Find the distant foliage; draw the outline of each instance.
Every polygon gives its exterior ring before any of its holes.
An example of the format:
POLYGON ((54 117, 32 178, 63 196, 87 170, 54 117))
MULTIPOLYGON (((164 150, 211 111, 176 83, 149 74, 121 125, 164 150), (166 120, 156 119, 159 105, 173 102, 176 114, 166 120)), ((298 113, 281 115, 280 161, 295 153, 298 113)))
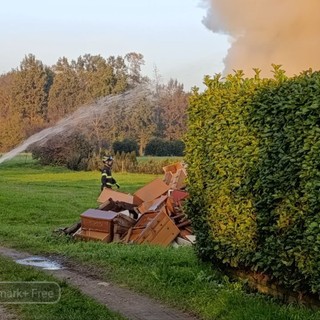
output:
MULTIPOLYGON (((68 116, 80 107, 89 106, 101 98, 111 95, 115 96, 121 94, 142 84, 148 84, 152 81, 141 73, 141 67, 145 64, 143 54, 131 52, 123 56, 112 56, 105 58, 100 55, 85 54, 71 61, 64 57, 58 59, 57 63, 50 67, 46 66, 32 54, 25 56, 19 67, 6 74, 0 76, 0 151, 5 153, 31 135, 53 125, 59 120, 68 116)), ((115 152, 127 152, 136 151, 140 156, 144 155, 146 146, 153 137, 157 137, 173 141, 182 139, 186 129, 186 111, 188 103, 188 93, 184 92, 183 85, 176 80, 170 79, 167 84, 156 83, 150 90, 144 90, 128 103, 116 102, 110 108, 108 114, 95 113, 90 116, 84 127, 76 128, 94 143, 98 154, 106 146, 110 147, 114 142, 124 142, 121 146, 117 145, 115 152), (138 146, 138 150, 131 144, 129 148, 124 145, 127 140, 134 141, 138 146)))
POLYGON ((164 159, 154 158, 150 157, 152 158, 143 161, 139 161, 133 172, 139 173, 156 174, 164 174, 163 167, 167 166, 174 163, 181 161, 181 159, 177 158, 166 158, 164 159))
MULTIPOLYGON (((112 169, 113 172, 126 172, 135 173, 158 174, 164 174, 163 167, 181 161, 181 158, 168 157, 168 158, 147 157, 137 158, 135 151, 128 153, 119 153, 113 154, 114 161, 112 169)), ((106 152, 99 156, 94 154, 89 161, 88 168, 90 170, 99 170, 103 165, 102 161, 103 155, 107 155, 111 153, 106 152)))
POLYGON ((146 145, 145 154, 146 156, 150 155, 151 156, 183 156, 185 144, 180 140, 178 140, 170 141, 158 138, 154 139, 150 140, 148 144, 146 145))
POLYGON ((77 132, 66 135, 62 135, 56 136, 47 141, 45 145, 35 145, 31 146, 30 150, 34 159, 38 159, 42 165, 53 165, 64 166, 72 170, 87 170, 90 159, 93 153, 93 148, 83 134, 77 132))
POLYGON ((128 153, 135 152, 137 155, 138 153, 139 147, 136 141, 131 139, 125 139, 121 141, 115 141, 112 146, 113 151, 115 154, 120 153, 120 154, 124 152, 124 153, 128 153))
POLYGON ((128 153, 122 152, 117 152, 114 157, 113 171, 118 172, 134 172, 135 168, 136 167, 138 162, 137 163, 136 152, 134 151, 130 152, 126 152, 128 153))
POLYGON ((187 206, 187 211, 192 219, 197 238, 197 250, 202 257, 229 266, 244 268, 266 273, 287 287, 294 291, 320 293, 320 199, 319 195, 320 175, 320 72, 306 71, 292 78, 287 78, 284 71, 278 66, 274 66, 274 79, 260 79, 258 69, 254 78, 244 78, 241 71, 222 79, 218 75, 211 79, 207 77, 205 81, 207 88, 203 94, 194 89, 188 112, 188 128, 185 160, 187 164, 190 197, 187 206))

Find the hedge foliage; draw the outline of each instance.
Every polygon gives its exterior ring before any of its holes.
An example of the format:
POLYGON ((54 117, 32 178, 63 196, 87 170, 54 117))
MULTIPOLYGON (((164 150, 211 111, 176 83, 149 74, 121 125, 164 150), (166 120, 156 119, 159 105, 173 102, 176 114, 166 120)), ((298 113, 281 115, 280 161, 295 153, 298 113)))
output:
POLYGON ((204 78, 207 89, 202 93, 195 89, 190 99, 190 106, 188 112, 188 132, 186 138, 185 160, 188 166, 189 191, 190 195, 186 209, 192 220, 197 238, 197 250, 201 257, 233 267, 248 268, 268 274, 285 286, 295 291, 320 293, 320 72, 307 71, 289 79, 280 67, 274 65, 274 77, 270 79, 260 79, 258 69, 254 78, 245 78, 239 70, 223 79, 219 75, 204 78))

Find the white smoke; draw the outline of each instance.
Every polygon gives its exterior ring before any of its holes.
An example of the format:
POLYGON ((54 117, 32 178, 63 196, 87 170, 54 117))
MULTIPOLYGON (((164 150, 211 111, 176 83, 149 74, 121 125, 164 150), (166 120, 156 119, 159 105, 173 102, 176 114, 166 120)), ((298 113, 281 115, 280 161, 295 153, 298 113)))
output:
POLYGON ((207 14, 203 21, 204 25, 213 32, 226 34, 230 36, 231 46, 224 60, 225 68, 222 74, 227 74, 235 70, 243 70, 247 76, 252 75, 252 68, 262 68, 262 75, 270 76, 271 64, 280 64, 288 75, 298 74, 302 71, 311 68, 315 70, 320 69, 320 0, 202 0, 208 8, 207 14))

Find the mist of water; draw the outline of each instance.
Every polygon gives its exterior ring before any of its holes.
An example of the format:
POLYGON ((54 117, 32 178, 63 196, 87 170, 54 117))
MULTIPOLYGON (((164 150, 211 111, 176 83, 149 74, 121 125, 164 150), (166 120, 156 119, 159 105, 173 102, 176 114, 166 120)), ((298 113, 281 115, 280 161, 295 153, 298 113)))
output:
POLYGON ((109 96, 103 98, 92 104, 81 107, 70 115, 61 120, 55 125, 49 128, 47 128, 31 136, 14 149, 3 155, 0 159, 0 164, 15 157, 18 154, 24 151, 31 145, 35 143, 45 143, 50 138, 65 131, 69 132, 82 125, 84 125, 92 118, 106 115, 110 108, 115 105, 121 105, 129 108, 142 98, 148 96, 150 92, 147 86, 140 86, 121 94, 109 96))

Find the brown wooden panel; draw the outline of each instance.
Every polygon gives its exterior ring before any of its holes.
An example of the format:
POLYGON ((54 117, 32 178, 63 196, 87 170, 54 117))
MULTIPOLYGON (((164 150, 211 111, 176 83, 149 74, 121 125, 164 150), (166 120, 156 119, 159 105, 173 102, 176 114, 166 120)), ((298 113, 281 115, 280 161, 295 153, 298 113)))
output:
POLYGON ((119 214, 112 211, 104 211, 96 209, 89 209, 80 215, 81 219, 81 225, 83 230, 89 230, 112 233, 113 225, 113 219, 119 214))
POLYGON ((107 242, 111 242, 112 240, 111 234, 105 232, 101 232, 88 230, 83 230, 82 228, 78 230, 74 235, 75 238, 85 240, 93 240, 107 242))
POLYGON ((137 243, 150 243, 165 246, 169 245, 176 237, 180 231, 176 226, 171 220, 169 216, 163 211, 160 211, 157 215, 146 227, 134 241, 137 243))
POLYGON ((154 217, 159 213, 157 212, 147 212, 140 216, 140 217, 135 225, 135 227, 145 227, 148 223, 154 219, 154 217))
POLYGON ((112 190, 111 188, 105 188, 101 193, 97 200, 101 204, 107 201, 111 198, 114 201, 118 201, 125 202, 131 204, 133 204, 133 196, 129 194, 124 193, 112 190))
POLYGON ((143 202, 147 201, 151 201, 159 197, 164 194, 169 190, 169 186, 163 181, 159 178, 152 181, 148 184, 138 190, 134 193, 134 196, 141 200, 143 202))

